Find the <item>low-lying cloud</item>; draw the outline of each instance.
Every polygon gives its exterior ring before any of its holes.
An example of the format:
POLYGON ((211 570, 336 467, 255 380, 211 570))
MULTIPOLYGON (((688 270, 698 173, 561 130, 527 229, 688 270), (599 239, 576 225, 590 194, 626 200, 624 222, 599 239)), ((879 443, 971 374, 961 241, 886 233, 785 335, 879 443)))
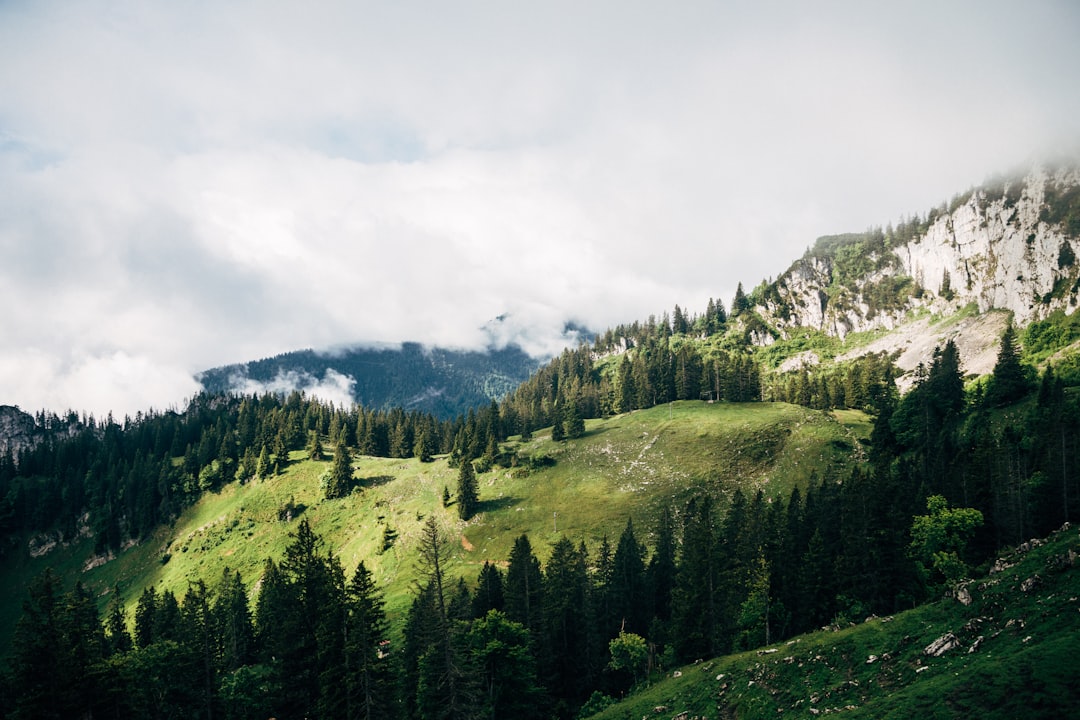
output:
POLYGON ((243 375, 235 375, 229 378, 230 390, 236 393, 262 395, 267 393, 283 395, 299 392, 310 398, 316 398, 326 403, 332 403, 339 408, 351 408, 355 403, 355 378, 327 368, 321 379, 306 371, 282 370, 269 382, 262 382, 243 375))

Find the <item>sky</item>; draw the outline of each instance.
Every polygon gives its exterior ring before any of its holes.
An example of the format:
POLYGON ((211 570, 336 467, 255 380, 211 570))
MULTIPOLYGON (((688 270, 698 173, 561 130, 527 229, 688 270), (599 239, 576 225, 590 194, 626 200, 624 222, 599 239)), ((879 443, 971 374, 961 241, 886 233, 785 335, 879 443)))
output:
POLYGON ((710 297, 729 303, 739 282, 749 287, 780 274, 820 235, 858 231, 921 213, 990 177, 1076 147, 1080 133, 1080 5, 1072 0, 877 3, 727 2, 476 2, 66 1, 0 0, 0 404, 120 415, 179 406, 200 388, 192 376, 200 370, 299 349, 410 341, 468 349, 486 344, 492 319, 506 315, 496 335, 538 353, 560 350, 567 320, 598 330, 681 307, 701 313, 710 297))

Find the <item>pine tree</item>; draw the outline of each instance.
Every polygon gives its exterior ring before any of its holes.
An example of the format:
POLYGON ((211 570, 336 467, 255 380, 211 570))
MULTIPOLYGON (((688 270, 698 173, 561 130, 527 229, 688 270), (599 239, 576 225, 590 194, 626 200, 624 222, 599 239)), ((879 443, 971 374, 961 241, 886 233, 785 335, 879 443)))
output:
POLYGON ((462 519, 467 521, 476 513, 479 504, 477 479, 471 461, 465 460, 461 465, 458 478, 457 499, 457 504, 459 515, 462 519))
POLYGON ((565 440, 567 436, 564 423, 564 413, 561 405, 555 409, 553 416, 553 423, 551 435, 552 441, 559 442, 565 440))
POLYGON ((503 611, 504 605, 503 582, 503 575, 496 565, 486 561, 480 571, 477 583, 477 590, 473 596, 472 615, 475 619, 483 617, 491 610, 503 611))
MULTIPOLYGON (((662 623, 667 623, 671 616, 672 594, 675 582, 676 568, 676 541, 674 533, 674 524, 669 507, 662 510, 658 524, 656 545, 647 569, 648 586, 652 596, 652 608, 653 616, 662 623)), ((650 636, 654 635, 650 628, 650 636)), ((660 639, 653 637, 654 641, 660 639)))
POLYGON ((567 438, 574 439, 582 437, 585 433, 585 423, 579 411, 576 401, 570 400, 567 406, 565 415, 566 415, 565 429, 567 438))
POLYGON ((719 610, 719 569, 716 555, 717 531, 711 497, 706 495, 692 503, 686 514, 686 522, 672 605, 672 620, 676 651, 683 660, 715 655, 720 650, 718 636, 720 623, 719 610))
POLYGON ((735 317, 750 309, 750 303, 743 289, 742 283, 739 281, 731 308, 730 317, 735 317))
POLYGON ((135 616, 135 635, 134 640, 137 647, 146 648, 156 640, 154 622, 157 612, 157 606, 158 602, 156 590, 153 586, 148 586, 143 591, 138 601, 135 616))
POLYGON ((126 618, 122 598, 118 587, 114 585, 112 598, 110 602, 106 622, 106 637, 108 654, 115 655, 129 652, 133 647, 133 642, 130 633, 128 632, 126 618))
POLYGON ((539 561, 533 553, 528 537, 523 534, 516 539, 509 556, 504 586, 504 599, 506 613, 509 619, 522 624, 535 634, 541 626, 541 615, 543 592, 543 579, 539 561))
POLYGON ((625 413, 629 412, 635 408, 634 402, 637 394, 635 386, 632 368, 632 364, 629 358, 628 353, 624 353, 618 369, 618 379, 617 390, 618 396, 616 406, 616 411, 620 413, 625 413))
POLYGON ((346 665, 347 719, 371 720, 394 717, 395 681, 388 645, 389 628, 385 615, 383 597, 376 587, 371 574, 361 560, 348 587, 348 607, 349 613, 345 651, 346 665))
POLYGON ((343 498, 351 492, 353 484, 353 473, 351 453, 343 441, 339 440, 336 446, 331 467, 325 481, 325 495, 327 499, 343 498))
MULTIPOLYGON (((622 631, 644 634, 648 631, 649 609, 646 604, 648 599, 645 584, 645 567, 644 560, 645 548, 637 542, 634 532, 632 520, 628 520, 627 524, 619 539, 613 558, 612 598, 614 602, 614 613, 622 631)), ((609 635, 605 640, 609 639, 615 635, 609 635)))
POLYGON ((309 444, 308 445, 308 459, 314 461, 322 461, 325 457, 325 453, 318 431, 311 431, 309 444))
POLYGON ((66 709, 62 704, 67 677, 64 671, 65 654, 60 619, 61 611, 57 579, 50 569, 34 579, 28 589, 28 596, 23 605, 23 613, 17 623, 12 643, 12 687, 19 690, 15 709, 18 717, 37 718, 61 718, 66 709))
POLYGON ((551 679, 547 689, 568 709, 578 707, 585 700, 592 681, 593 668, 590 662, 589 635, 587 631, 589 615, 589 579, 584 559, 568 539, 562 538, 552 546, 551 556, 545 568, 545 592, 543 596, 544 640, 551 679))
POLYGON ((435 614, 431 622, 432 635, 430 648, 419 656, 417 671, 416 703, 421 716, 438 717, 454 720, 467 718, 472 713, 468 695, 468 676, 454 632, 449 611, 448 592, 448 577, 449 549, 445 538, 433 515, 428 517, 421 531, 419 546, 420 565, 419 570, 431 592, 430 611, 435 614))
POLYGON ((260 479, 264 479, 270 476, 273 472, 273 465, 271 461, 270 454, 268 447, 264 444, 261 449, 256 468, 256 474, 260 479))
POLYGON ((479 717, 492 719, 509 718, 528 720, 542 717, 540 700, 542 693, 538 685, 535 661, 530 651, 530 634, 524 626, 510 620, 498 610, 492 609, 471 624, 466 640, 473 665, 478 673, 482 698, 479 717))
POLYGON ((1016 334, 1014 328, 1010 321, 1003 333, 996 362, 987 391, 986 401, 995 408, 1010 404, 1023 397, 1029 391, 1029 383, 1020 360, 1016 344, 1016 334))
POLYGON ((239 572, 233 572, 226 568, 218 588, 213 608, 213 613, 221 640, 221 665, 224 672, 233 672, 250 663, 254 658, 254 633, 253 620, 246 593, 239 572))

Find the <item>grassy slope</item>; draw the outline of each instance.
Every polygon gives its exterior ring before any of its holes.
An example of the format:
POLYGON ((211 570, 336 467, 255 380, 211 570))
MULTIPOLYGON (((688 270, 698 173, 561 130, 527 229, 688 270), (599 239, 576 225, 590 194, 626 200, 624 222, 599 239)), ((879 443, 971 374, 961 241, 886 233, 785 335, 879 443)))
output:
POLYGON ((1080 654, 1075 650, 1080 637, 1080 533, 1071 527, 1054 534, 1045 545, 1002 556, 1010 567, 967 584, 973 600, 967 607, 951 597, 889 618, 872 619, 853 627, 820 631, 768 647, 680 668, 681 677, 671 676, 594 716, 598 720, 669 718, 684 711, 692 716, 753 718, 804 717, 841 712, 845 718, 1059 718, 1080 712, 1080 654), (960 644, 937 658, 925 654, 925 647, 951 631, 960 644), (1035 585, 1024 591, 1025 580, 1035 585))
MULTIPOLYGON (((680 402, 588 423, 585 438, 553 444, 549 432, 537 433, 529 443, 512 442, 522 453, 551 455, 556 465, 529 473, 501 468, 479 475, 481 512, 466 524, 458 520, 455 506, 441 507, 442 487, 455 491, 457 472, 442 459, 424 465, 413 459, 359 458, 354 465, 365 489, 341 500, 322 500, 318 478, 330 463, 304 461, 300 452, 283 475, 243 485, 236 483, 205 497, 174 523, 112 560, 84 572, 91 550, 88 542, 54 551, 40 558, 9 558, 0 568, 0 583, 9 588, 25 588, 31 577, 51 565, 71 584, 79 578, 101 596, 104 603, 114 584, 118 584, 131 612, 141 590, 151 583, 182 595, 190 583, 200 578, 213 585, 226 567, 239 570, 247 584, 257 581, 266 557, 279 559, 298 520, 278 521, 278 510, 290 501, 308 506, 303 514, 343 562, 349 574, 362 558, 386 592, 391 617, 402 618, 411 600, 416 574, 413 548, 423 518, 435 512, 455 546, 455 573, 473 580, 484 560, 505 561, 516 536, 527 532, 538 555, 545 561, 551 542, 563 535, 593 547, 604 534, 614 539, 631 516, 641 537, 649 534, 657 508, 704 490, 726 499, 739 487, 750 493, 760 488, 770 495, 786 493, 795 485, 805 486, 810 477, 843 477, 845 467, 859 454, 868 426, 860 412, 835 416, 785 404, 714 404, 680 402), (386 525, 399 535, 390 551, 380 552, 386 525)), ((0 642, 5 648, 20 610, 21 592, 0 597, 0 642)))

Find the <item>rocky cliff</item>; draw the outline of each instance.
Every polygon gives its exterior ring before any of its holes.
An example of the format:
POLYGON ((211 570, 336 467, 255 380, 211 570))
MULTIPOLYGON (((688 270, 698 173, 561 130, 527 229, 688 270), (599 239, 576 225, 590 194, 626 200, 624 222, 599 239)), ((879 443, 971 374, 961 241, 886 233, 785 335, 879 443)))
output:
POLYGON ((1024 177, 990 183, 953 200, 951 206, 932 210, 925 220, 914 220, 898 228, 848 237, 838 248, 816 248, 797 261, 767 290, 759 307, 763 319, 782 337, 799 328, 812 328, 842 337, 847 333, 895 327, 920 308, 936 314, 951 314, 973 302, 982 313, 993 308, 1010 312, 1019 326, 1044 317, 1059 308, 1070 314, 1076 307, 1080 290, 1080 264, 1075 256, 1080 230, 1080 166, 1055 169, 1037 167, 1024 177), (857 259, 867 271, 856 277, 842 277, 841 264, 854 260, 841 252, 857 246, 862 257, 857 259))
POLYGON ((37 426, 34 417, 13 406, 0 405, 0 458, 9 453, 16 459, 21 451, 34 446, 44 437, 44 432, 37 426))
POLYGON ((756 340, 764 344, 810 327, 842 338, 853 332, 898 328, 920 315, 951 316, 970 306, 982 313, 999 309, 1021 326, 1060 310, 1070 314, 1077 306, 1080 289, 1080 263, 1075 254, 1080 248, 1080 166, 1036 167, 1025 176, 990 182, 898 227, 821 240, 772 284, 757 292, 757 312, 770 333, 757 332, 756 340))

